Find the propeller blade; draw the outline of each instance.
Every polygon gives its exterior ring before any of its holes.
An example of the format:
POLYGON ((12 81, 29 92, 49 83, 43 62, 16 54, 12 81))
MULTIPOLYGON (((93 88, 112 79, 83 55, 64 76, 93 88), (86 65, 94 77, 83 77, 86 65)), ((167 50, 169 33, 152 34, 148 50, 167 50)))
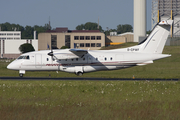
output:
POLYGON ((52 51, 47 54, 50 56, 54 56, 53 51, 52 51))

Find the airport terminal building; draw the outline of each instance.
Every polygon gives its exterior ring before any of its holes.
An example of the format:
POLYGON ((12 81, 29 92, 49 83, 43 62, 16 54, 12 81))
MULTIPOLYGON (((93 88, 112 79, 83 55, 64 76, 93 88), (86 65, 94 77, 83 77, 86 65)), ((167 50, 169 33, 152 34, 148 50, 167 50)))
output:
POLYGON ((47 31, 44 33, 39 33, 38 36, 38 50, 44 50, 51 49, 52 46, 52 49, 59 49, 63 46, 67 46, 67 47, 72 49, 73 48, 85 49, 85 50, 89 49, 91 50, 95 50, 99 49, 103 46, 105 46, 105 34, 101 32, 98 30, 68 30, 68 28, 56 28, 55 30, 51 30, 47 31))

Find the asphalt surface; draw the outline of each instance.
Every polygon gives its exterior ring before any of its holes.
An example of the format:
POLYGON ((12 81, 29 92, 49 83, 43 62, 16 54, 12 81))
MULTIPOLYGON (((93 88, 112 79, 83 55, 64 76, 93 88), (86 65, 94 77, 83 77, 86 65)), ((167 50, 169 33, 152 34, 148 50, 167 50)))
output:
POLYGON ((92 80, 97 81, 95 80, 102 81, 112 81, 110 80, 117 81, 115 80, 119 81, 123 81, 130 80, 130 81, 137 80, 141 80, 156 81, 176 81, 180 80, 176 78, 169 79, 153 78, 133 78, 135 79, 131 78, 96 78, 80 77, 62 77, 58 78, 44 77, 0 77, 0 80, 92 80))

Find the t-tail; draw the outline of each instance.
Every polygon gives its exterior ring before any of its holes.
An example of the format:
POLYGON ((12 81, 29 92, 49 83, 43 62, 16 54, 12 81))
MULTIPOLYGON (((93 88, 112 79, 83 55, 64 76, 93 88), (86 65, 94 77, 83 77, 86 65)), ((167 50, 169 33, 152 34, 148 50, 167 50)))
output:
POLYGON ((156 25, 148 37, 143 41, 136 46, 139 50, 138 52, 146 53, 150 53, 161 54, 165 45, 167 39, 170 32, 170 29, 173 22, 173 20, 164 20, 160 22, 156 24, 156 25))

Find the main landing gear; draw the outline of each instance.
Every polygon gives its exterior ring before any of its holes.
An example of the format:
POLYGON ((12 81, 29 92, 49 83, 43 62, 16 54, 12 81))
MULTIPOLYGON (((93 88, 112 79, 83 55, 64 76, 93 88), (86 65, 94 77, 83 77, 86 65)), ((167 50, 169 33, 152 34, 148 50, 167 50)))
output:
POLYGON ((80 71, 75 74, 78 76, 82 76, 83 74, 83 72, 80 72, 80 71))

